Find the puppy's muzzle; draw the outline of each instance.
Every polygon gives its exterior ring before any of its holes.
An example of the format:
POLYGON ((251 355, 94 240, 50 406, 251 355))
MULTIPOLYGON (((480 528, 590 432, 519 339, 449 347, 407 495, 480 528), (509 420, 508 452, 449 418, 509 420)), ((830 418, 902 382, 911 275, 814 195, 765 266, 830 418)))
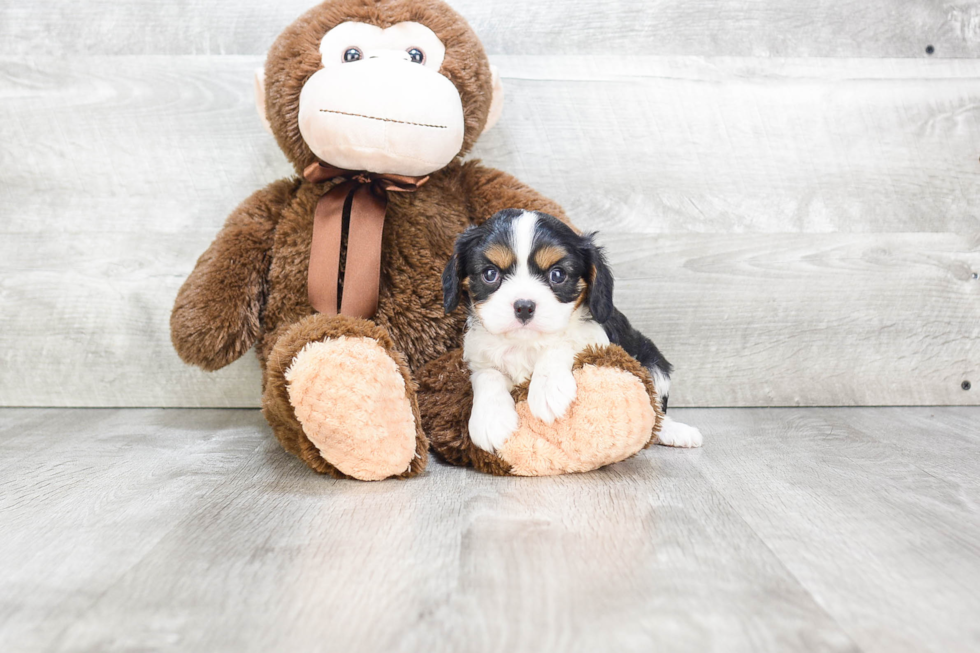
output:
POLYGON ((535 312, 536 305, 534 301, 528 300, 518 300, 513 303, 515 315, 522 324, 526 324, 532 320, 535 312))

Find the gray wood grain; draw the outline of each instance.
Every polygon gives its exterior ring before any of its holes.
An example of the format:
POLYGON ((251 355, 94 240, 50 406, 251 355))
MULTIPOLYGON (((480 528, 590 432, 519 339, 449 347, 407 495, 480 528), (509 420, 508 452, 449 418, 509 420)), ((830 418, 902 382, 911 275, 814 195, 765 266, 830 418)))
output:
POLYGON ((49 651, 56 638, 180 523, 188 506, 199 504, 234 473, 263 442, 263 421, 256 411, 214 411, 204 412, 83 410, 63 411, 4 410, 0 416, 0 561, 0 649, 7 651, 49 651))
POLYGON ((697 58, 499 57, 509 99, 499 131, 490 131, 477 154, 562 202, 573 218, 589 227, 653 233, 700 232, 728 233, 980 231, 975 208, 980 200, 978 107, 980 103, 980 61, 816 60, 701 59, 697 58))
MULTIPOLYGON (((765 61, 743 59, 500 57, 508 98, 502 122, 478 144, 475 156, 518 177, 561 202, 582 227, 653 233, 695 232, 980 232, 980 166, 975 144, 980 142, 980 61, 765 61)), ((92 57, 70 59, 0 60, 0 140, 0 205, 7 230, 112 231, 216 231, 229 211, 256 188, 292 172, 271 137, 262 130, 254 109, 251 76, 260 59, 244 57, 92 57)))
POLYGON ((185 232, 198 230, 213 233, 233 208, 256 189, 293 171, 257 118, 250 80, 258 60, 233 57, 151 57, 121 58, 105 57, 86 59, 0 59, 0 137, 6 146, 0 151, 0 210, 3 214, 2 232, 185 232))
MULTIPOLYGON (((639 235, 606 233, 601 237, 619 278, 616 302, 640 329, 652 336, 677 368, 671 398, 676 406, 977 404, 980 393, 960 389, 962 381, 980 379, 977 342, 980 337, 980 283, 972 276, 980 267, 980 240, 951 234, 639 235)), ((0 275, 6 309, 0 315, 4 336, 18 345, 0 351, 0 398, 5 405, 175 406, 255 406, 259 396, 259 374, 251 355, 220 373, 208 374, 182 364, 169 344, 168 317, 173 297, 209 236, 192 234, 79 234, 57 241, 45 235, 11 234, 3 239, 0 275)))
POLYGON ((978 404, 980 393, 962 390, 962 383, 980 378, 980 280, 980 235, 929 234, 683 235, 641 237, 608 233, 600 239, 608 246, 619 280, 616 302, 641 330, 653 337, 677 368, 671 393, 681 405, 713 406, 872 405, 978 404))
POLYGON ((829 410, 811 409, 799 411, 709 411, 690 418, 714 435, 713 445, 698 462, 699 469, 786 565, 789 570, 864 651, 886 653, 908 651, 975 651, 980 644, 980 634, 973 625, 980 610, 980 596, 974 591, 980 581, 980 511, 976 502, 980 423, 976 410, 882 409, 829 410))
POLYGON ((63 239, 52 239, 49 234, 11 234, 3 236, 0 259, 0 285, 3 310, 0 316, 5 340, 18 345, 0 350, 0 404, 11 406, 54 405, 79 406, 172 406, 257 407, 261 393, 259 365, 251 353, 221 371, 209 374, 181 363, 170 343, 169 316, 175 294, 192 268, 198 252, 207 247, 211 234, 121 233, 79 233, 63 239))
MULTIPOLYGON (((868 60, 657 57, 544 57, 496 56, 510 93, 503 121, 479 144, 475 156, 516 175, 562 203, 581 227, 600 230, 621 280, 618 301, 678 366, 674 405, 976 404, 980 394, 959 389, 964 379, 977 383, 978 252, 980 175, 975 143, 980 142, 980 63, 974 60, 868 60)), ((0 350, 0 405, 165 406, 255 406, 258 400, 258 367, 250 357, 212 376, 182 366, 168 345, 167 314, 177 289, 230 210, 255 189, 291 171, 254 114, 250 75, 262 59, 254 56, 76 56, 65 60, 49 56, 0 58, 0 330, 8 346, 0 350)))
MULTIPOLYGON (((598 54, 612 51, 629 54, 856 57, 926 57, 926 45, 934 45, 933 57, 966 57, 980 55, 979 5, 974 1, 938 2, 930 0, 758 0, 750 3, 736 0, 702 0, 693 3, 674 0, 620 0, 598 4, 593 0, 556 0, 529 3, 518 0, 451 0, 451 4, 473 25, 491 54, 598 54)), ((284 0, 277 2, 235 2, 228 0, 191 0, 175 4, 136 0, 120 4, 87 0, 66 4, 57 0, 11 0, 0 5, 0 54, 33 55, 41 51, 63 54, 263 54, 281 30, 315 2, 311 0, 284 0)))
POLYGON ((597 651, 972 651, 980 644, 971 620, 978 610, 980 508, 976 503, 980 417, 978 408, 880 409, 729 409, 676 411, 676 418, 703 428, 707 443, 701 451, 655 447, 621 464, 589 474, 537 479, 495 478, 435 463, 417 480, 369 484, 318 477, 278 448, 256 411, 0 409, 0 649, 22 651, 251 651, 319 649, 362 651, 597 651))

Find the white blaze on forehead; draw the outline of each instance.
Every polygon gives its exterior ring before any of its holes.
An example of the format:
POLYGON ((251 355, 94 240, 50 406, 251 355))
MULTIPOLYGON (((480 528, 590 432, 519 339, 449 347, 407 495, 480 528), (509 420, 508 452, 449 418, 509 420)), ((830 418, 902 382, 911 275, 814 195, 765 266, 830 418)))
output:
POLYGON ((538 218, 536 214, 526 211, 512 223, 514 242, 514 250, 517 262, 517 276, 529 276, 528 262, 532 253, 534 236, 538 218))

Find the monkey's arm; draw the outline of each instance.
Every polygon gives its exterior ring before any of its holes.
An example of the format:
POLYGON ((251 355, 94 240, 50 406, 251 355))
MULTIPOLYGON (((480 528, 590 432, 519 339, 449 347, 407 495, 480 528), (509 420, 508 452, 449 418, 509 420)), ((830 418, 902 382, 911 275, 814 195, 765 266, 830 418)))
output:
POLYGON ((300 182, 295 179, 283 179, 256 192, 235 209, 208 249, 203 253, 178 293, 170 319, 172 343, 182 360, 210 371, 226 366, 244 354, 254 343, 260 332, 260 317, 265 301, 266 285, 276 224, 284 206, 293 196, 300 182))
POLYGON ((470 219, 477 226, 501 210, 511 208, 540 211, 554 216, 579 231, 568 219, 560 205, 547 198, 507 173, 484 166, 477 161, 469 161, 462 166, 463 182, 467 188, 470 201, 471 214, 470 219))

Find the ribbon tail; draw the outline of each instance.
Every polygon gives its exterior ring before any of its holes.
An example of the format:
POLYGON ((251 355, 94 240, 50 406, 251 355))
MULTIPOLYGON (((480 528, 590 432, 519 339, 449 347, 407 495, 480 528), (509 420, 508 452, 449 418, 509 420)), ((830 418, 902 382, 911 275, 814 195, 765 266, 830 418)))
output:
POLYGON ((388 201, 387 192, 415 192, 430 178, 350 171, 319 162, 310 165, 304 171, 304 177, 311 183, 321 183, 341 176, 350 180, 333 188, 320 198, 315 211, 308 277, 309 304, 318 312, 329 315, 341 314, 371 319, 378 309, 383 228, 388 201), (347 254, 341 268, 341 248, 347 230, 347 254), (342 275, 343 289, 339 286, 342 275))
POLYGON ((338 314, 340 259, 344 208, 350 195, 356 191, 358 185, 350 181, 335 187, 321 197, 317 204, 315 212, 308 275, 308 293, 309 303, 317 312, 328 315, 338 314))
POLYGON ((353 200, 350 211, 350 223, 344 280, 344 289, 340 312, 345 315, 369 318, 375 314, 378 304, 380 277, 383 228, 388 200, 384 192, 374 193, 369 185, 357 187, 353 192, 353 200))

